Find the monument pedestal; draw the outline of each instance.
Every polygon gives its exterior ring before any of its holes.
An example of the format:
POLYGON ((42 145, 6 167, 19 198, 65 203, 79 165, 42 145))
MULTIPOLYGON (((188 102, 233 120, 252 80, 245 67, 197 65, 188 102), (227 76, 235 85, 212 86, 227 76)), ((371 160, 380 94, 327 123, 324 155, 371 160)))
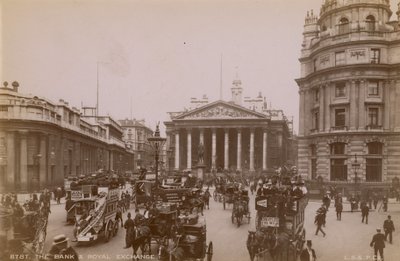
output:
POLYGON ((197 172, 197 178, 203 180, 204 180, 204 174, 206 166, 204 164, 200 164, 196 166, 197 172))

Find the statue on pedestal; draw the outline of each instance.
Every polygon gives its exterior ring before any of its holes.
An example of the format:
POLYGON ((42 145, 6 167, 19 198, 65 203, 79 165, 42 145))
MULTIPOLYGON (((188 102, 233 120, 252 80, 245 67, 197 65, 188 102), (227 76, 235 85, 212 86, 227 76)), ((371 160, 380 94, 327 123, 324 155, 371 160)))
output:
POLYGON ((198 147, 198 162, 199 164, 203 164, 204 162, 204 147, 203 143, 200 143, 198 147))

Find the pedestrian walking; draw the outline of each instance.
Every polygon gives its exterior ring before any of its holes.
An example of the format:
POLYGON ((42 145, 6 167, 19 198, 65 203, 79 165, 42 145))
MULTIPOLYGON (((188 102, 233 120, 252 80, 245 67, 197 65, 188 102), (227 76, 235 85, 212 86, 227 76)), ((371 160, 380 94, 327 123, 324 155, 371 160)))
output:
POLYGON ((125 221, 124 228, 126 229, 126 233, 125 242, 126 243, 124 248, 128 248, 132 245, 132 241, 134 230, 134 226, 135 226, 134 222, 131 218, 131 214, 129 211, 127 215, 127 220, 125 221))
POLYGON ((388 219, 384 221, 383 227, 385 232, 385 241, 387 241, 387 237, 389 234, 389 243, 392 244, 392 232, 395 231, 394 223, 393 222, 390 215, 388 215, 388 219))
POLYGON ((59 186, 56 190, 56 196, 57 204, 60 204, 61 203, 62 191, 62 190, 59 186))
POLYGON ((341 216, 343 209, 343 204, 340 202, 339 201, 336 205, 336 210, 337 220, 341 221, 341 216))
POLYGON ((314 222, 317 226, 317 231, 316 229, 315 235, 318 235, 319 230, 320 231, 322 232, 324 237, 326 236, 326 234, 322 229, 322 225, 323 225, 325 221, 324 214, 320 212, 319 214, 318 212, 315 218, 315 222, 314 222))
POLYGON ((124 222, 123 224, 122 214, 122 210, 120 206, 117 206, 116 216, 115 219, 116 221, 120 220, 121 222, 121 227, 123 227, 124 222))
POLYGON ((361 210, 362 214, 362 222, 363 224, 365 219, 365 223, 368 224, 369 207, 367 204, 366 204, 364 204, 361 210))
POLYGON ((315 251, 312 247, 312 242, 311 240, 307 240, 306 248, 302 250, 302 251, 300 255, 300 260, 303 261, 314 261, 316 260, 316 256, 315 251))
POLYGON ((47 256, 49 260, 54 261, 52 260, 62 261, 66 260, 75 261, 79 261, 79 257, 77 253, 72 247, 68 245, 68 241, 69 239, 63 234, 61 234, 54 237, 52 246, 47 256))
POLYGON ((378 202, 378 196, 376 192, 373 192, 372 196, 374 208, 376 210, 378 202))
POLYGON ((385 195, 384 197, 383 200, 383 208, 384 212, 387 212, 388 208, 388 199, 385 195))
POLYGON ((205 208, 206 206, 208 210, 209 208, 209 200, 211 196, 211 195, 208 188, 207 188, 203 195, 203 199, 205 204, 205 208))
POLYGON ((381 229, 379 228, 376 229, 377 233, 373 236, 371 243, 370 244, 371 247, 374 247, 374 260, 377 260, 377 255, 379 251, 379 253, 381 260, 382 261, 384 260, 384 255, 383 250, 385 247, 384 239, 385 239, 384 235, 381 233, 381 229))

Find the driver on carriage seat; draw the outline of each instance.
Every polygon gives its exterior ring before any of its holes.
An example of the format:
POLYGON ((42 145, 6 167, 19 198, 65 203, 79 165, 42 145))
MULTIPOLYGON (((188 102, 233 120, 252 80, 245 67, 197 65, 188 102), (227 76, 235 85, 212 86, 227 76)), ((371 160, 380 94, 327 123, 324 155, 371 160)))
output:
POLYGON ((136 209, 135 211, 135 215, 134 222, 136 226, 140 226, 144 223, 145 219, 143 215, 141 213, 140 215, 139 209, 136 209))

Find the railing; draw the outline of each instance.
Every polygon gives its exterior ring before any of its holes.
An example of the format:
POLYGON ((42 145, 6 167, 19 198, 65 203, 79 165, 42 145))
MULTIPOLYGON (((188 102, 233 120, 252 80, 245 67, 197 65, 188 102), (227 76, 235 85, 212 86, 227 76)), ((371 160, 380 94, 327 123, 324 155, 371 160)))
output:
POLYGON ((367 125, 366 128, 368 130, 382 130, 382 126, 380 125, 367 125))

